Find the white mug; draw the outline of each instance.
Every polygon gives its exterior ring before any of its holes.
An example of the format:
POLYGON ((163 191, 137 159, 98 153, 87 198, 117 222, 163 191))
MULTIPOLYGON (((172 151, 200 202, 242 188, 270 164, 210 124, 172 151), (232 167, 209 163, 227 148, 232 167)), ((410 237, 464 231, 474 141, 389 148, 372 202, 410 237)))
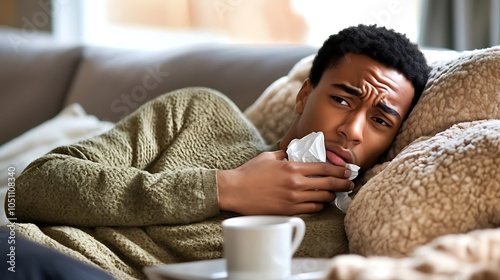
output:
POLYGON ((228 275, 228 279, 242 280, 246 279, 250 280, 279 279, 283 279, 291 275, 291 263, 293 255, 301 243, 305 233, 305 224, 303 220, 297 217, 275 216, 243 216, 225 220, 222 222, 224 243, 224 257, 226 261, 226 267, 228 275))

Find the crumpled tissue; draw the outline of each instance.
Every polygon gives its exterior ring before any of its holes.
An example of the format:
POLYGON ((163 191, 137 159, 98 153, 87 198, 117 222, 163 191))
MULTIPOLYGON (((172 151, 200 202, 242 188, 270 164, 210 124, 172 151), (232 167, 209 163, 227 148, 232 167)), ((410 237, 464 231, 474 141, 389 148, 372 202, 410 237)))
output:
MULTIPOLYGON (((324 142, 324 136, 322 132, 313 132, 300 139, 293 139, 289 144, 286 151, 289 161, 304 162, 326 162, 326 150, 324 142)), ((353 191, 347 192, 336 192, 336 197, 333 203, 342 211, 346 213, 351 200, 348 194, 353 191)), ((348 180, 352 180, 357 177, 360 167, 353 164, 346 164, 346 168, 351 169, 351 174, 348 180)))

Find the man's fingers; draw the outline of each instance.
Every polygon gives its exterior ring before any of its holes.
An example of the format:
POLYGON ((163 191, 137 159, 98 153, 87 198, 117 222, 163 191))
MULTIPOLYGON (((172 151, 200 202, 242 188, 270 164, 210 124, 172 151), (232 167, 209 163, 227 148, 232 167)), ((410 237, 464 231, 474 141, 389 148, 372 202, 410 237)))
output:
POLYGON ((280 160, 282 160, 287 157, 287 153, 281 150, 277 150, 277 151, 268 152, 264 152, 264 154, 268 154, 270 158, 280 160))
POLYGON ((312 213, 315 213, 323 209, 325 205, 324 203, 310 202, 307 203, 301 203, 294 206, 291 213, 287 214, 289 215, 306 214, 312 213))
POLYGON ((331 176, 339 178, 348 178, 352 172, 348 168, 341 166, 334 165, 329 163, 320 162, 310 163, 305 163, 297 162, 294 164, 299 164, 299 168, 302 170, 302 174, 309 177, 316 176, 331 176))
POLYGON ((309 190, 301 193, 300 197, 301 203, 308 202, 313 202, 328 203, 332 202, 335 198, 336 196, 334 192, 322 190, 309 190))
MULTIPOLYGON (((294 165, 296 167, 292 170, 297 170, 304 176, 312 177, 317 176, 331 176, 339 178, 347 178, 351 175, 351 171, 347 168, 343 166, 338 166, 330 163, 320 162, 306 162, 308 163, 300 162, 289 162, 288 164, 294 165)), ((286 152, 279 150, 278 151, 266 152, 263 153, 263 157, 270 159, 282 160, 286 158, 287 156, 286 152)))
POLYGON ((305 178, 304 182, 304 186, 306 186, 308 190, 321 190, 326 191, 343 192, 350 191, 354 188, 354 184, 350 181, 346 179, 342 179, 333 177, 312 177, 308 178, 305 178))

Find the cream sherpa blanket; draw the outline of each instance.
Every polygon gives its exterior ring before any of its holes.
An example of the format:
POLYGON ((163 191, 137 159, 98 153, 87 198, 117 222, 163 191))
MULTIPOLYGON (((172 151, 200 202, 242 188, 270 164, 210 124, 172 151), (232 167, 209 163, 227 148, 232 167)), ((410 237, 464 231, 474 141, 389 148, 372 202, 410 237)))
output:
MULTIPOLYGON (((333 261, 330 279, 418 279, 417 275, 423 279, 447 279, 451 277, 469 279, 482 273, 500 276, 500 229, 491 230, 500 224, 500 74, 500 47, 465 52, 459 58, 435 63, 428 84, 420 101, 402 127, 384 162, 368 171, 357 182, 361 189, 356 195, 347 213, 345 224, 351 253, 367 256, 382 256, 386 257, 337 256, 333 261), (464 234, 473 231, 469 236, 451 234, 464 234), (434 238, 443 237, 430 243, 434 238)), ((255 123, 268 142, 274 141, 293 120, 292 114, 295 95, 311 65, 312 57, 307 57, 297 64, 287 77, 280 79, 265 92, 257 103, 246 111, 247 116, 255 123)))

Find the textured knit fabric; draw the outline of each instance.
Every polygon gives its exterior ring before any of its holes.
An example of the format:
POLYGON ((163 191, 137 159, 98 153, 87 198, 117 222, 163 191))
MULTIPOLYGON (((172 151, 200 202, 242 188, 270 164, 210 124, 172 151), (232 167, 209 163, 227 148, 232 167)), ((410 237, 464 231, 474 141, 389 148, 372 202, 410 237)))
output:
POLYGON ((297 62, 287 75, 280 78, 270 85, 251 106, 244 111, 245 115, 256 127, 267 143, 273 143, 279 140, 286 132, 296 117, 296 113, 294 109, 296 101, 296 97, 304 81, 308 76, 315 55, 310 55, 297 62))
MULTIPOLYGON (((216 170, 236 168, 265 150, 270 149, 256 129, 230 101, 220 93, 205 88, 188 88, 163 95, 147 103, 106 133, 70 146, 60 147, 30 164, 17 181, 16 197, 17 231, 28 238, 63 252, 78 259, 101 267, 120 279, 143 278, 142 270, 144 266, 222 257, 221 221, 238 214, 218 211, 216 170)), ((343 213, 330 206, 319 213, 301 216, 306 222, 306 235, 296 257, 328 257, 347 252, 347 242, 343 226, 343 213)))

